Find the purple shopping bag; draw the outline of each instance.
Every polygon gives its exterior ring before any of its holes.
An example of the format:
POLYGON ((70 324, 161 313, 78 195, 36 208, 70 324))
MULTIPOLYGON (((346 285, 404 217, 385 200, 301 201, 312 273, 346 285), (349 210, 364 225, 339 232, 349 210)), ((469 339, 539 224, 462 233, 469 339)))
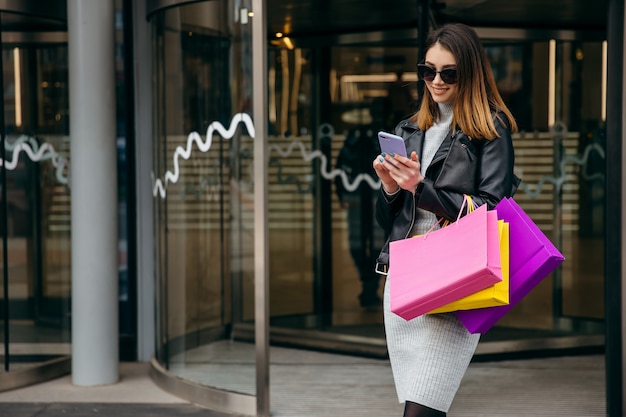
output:
POLYGON ((404 319, 409 320, 493 285, 502 280, 499 232, 497 214, 492 211, 487 211, 486 206, 482 206, 448 226, 421 236, 390 242, 390 265, 388 277, 390 281, 390 310, 404 319))
POLYGON ((459 311, 455 313, 464 326, 472 333, 485 333, 546 277, 564 261, 564 257, 516 202, 511 198, 504 198, 495 208, 500 219, 509 223, 510 249, 509 253, 510 269, 509 283, 510 287, 509 301, 508 305, 471 310, 459 311))

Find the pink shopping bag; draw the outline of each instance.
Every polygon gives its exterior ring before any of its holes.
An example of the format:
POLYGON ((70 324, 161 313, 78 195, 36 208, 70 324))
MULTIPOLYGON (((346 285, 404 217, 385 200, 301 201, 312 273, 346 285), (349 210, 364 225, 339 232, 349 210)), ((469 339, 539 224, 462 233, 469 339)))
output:
POLYGON ((504 198, 495 208, 498 218, 509 223, 510 250, 509 255, 509 284, 510 292, 508 305, 456 312, 457 317, 471 333, 485 333, 546 277, 564 261, 564 257, 516 202, 511 198, 504 198))
POLYGON ((496 212, 487 210, 486 206, 481 206, 449 226, 416 237, 391 242, 389 270, 391 311, 407 320, 411 319, 493 285, 502 280, 498 221, 496 212))

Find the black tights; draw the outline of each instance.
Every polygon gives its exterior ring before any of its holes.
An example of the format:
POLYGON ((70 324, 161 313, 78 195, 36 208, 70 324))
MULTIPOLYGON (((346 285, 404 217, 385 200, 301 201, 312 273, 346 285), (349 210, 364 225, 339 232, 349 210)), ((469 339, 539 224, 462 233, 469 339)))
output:
POLYGON ((446 413, 441 411, 435 410, 431 408, 412 402, 406 400, 405 407, 403 417, 446 417, 446 413))

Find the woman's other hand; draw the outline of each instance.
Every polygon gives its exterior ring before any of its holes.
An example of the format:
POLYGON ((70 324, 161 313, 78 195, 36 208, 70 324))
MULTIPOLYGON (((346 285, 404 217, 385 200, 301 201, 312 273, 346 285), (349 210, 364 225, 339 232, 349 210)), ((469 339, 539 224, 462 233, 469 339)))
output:
POLYGON ((374 168, 381 181, 384 188, 388 193, 392 193, 396 191, 398 187, 404 189, 413 193, 418 185, 424 178, 420 171, 421 166, 417 154, 413 151, 409 158, 398 155, 381 154, 374 162, 374 168))

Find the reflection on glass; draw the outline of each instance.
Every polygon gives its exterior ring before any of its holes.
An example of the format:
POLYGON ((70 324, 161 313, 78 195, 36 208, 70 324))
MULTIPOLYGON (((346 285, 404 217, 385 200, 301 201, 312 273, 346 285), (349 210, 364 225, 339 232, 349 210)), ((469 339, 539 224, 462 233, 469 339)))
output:
MULTIPOLYGON (((272 325, 381 337, 379 313, 369 308, 365 282, 370 278, 370 288, 376 288, 375 279, 367 277, 379 245, 375 222, 370 221, 373 187, 363 184, 348 194, 339 176, 324 176, 333 169, 341 170, 349 179, 364 174, 369 175, 376 144, 372 142, 378 130, 391 131, 397 123, 415 111, 419 92, 413 51, 405 48, 331 47, 329 66, 316 75, 312 61, 319 55, 315 48, 288 50, 277 45, 270 49, 270 120, 272 129, 270 160, 270 216, 294 221, 271 224, 272 300, 281 300, 280 304, 272 303, 272 325), (311 81, 317 77, 329 76, 330 125, 314 125, 314 108, 325 105, 324 92, 317 96, 311 81), (330 234, 324 231, 324 197, 316 196, 315 187, 325 181, 332 182, 330 234), (332 287, 332 310, 330 316, 315 303, 317 288, 332 287), (332 275, 317 273, 315 260, 332 247, 332 275), (287 212, 287 201, 296 209, 287 212), (302 206, 306 211, 295 221, 302 206)), ((516 172, 524 181, 515 198, 566 256, 566 262, 502 320, 486 339, 514 338, 544 330, 557 334, 578 327, 601 333, 598 320, 603 318, 603 234, 602 230, 603 178, 593 174, 602 172, 604 141, 602 114, 601 77, 596 76, 603 67, 601 43, 557 42, 554 51, 558 75, 553 112, 558 124, 549 126, 548 84, 547 70, 551 54, 549 42, 514 41, 509 43, 486 43, 498 87, 522 129, 514 138, 516 150, 516 172), (577 256, 583 249, 592 248, 590 256, 577 256), (582 302, 592 295, 594 303, 582 302)))
MULTIPOLYGON (((70 353, 70 283, 71 259, 69 190, 67 186, 69 147, 68 127, 67 46, 26 46, 3 49, 6 140, 5 146, 6 160, 7 229, 2 231, 7 237, 8 299, 3 301, 3 316, 8 313, 9 322, 8 333, 1 329, 2 339, 9 347, 9 371, 19 369, 70 353)), ((0 282, 4 294, 4 283, 0 282)))
MULTIPOLYGON (((417 60, 413 48, 391 47, 329 47, 287 48, 282 41, 269 45, 269 87, 268 186, 271 323, 274 330, 314 330, 337 335, 354 335, 367 338, 383 339, 379 301, 382 278, 371 274, 382 237, 373 216, 378 184, 371 171, 371 162, 377 153, 376 133, 380 130, 392 131, 397 123, 415 111, 420 90, 415 71, 417 60)), ((598 218, 604 203, 602 178, 593 175, 604 169, 601 77, 594 76, 602 66, 601 43, 557 42, 554 51, 558 76, 555 84, 554 125, 549 126, 548 79, 545 72, 550 60, 550 43, 521 41, 486 43, 498 86, 522 129, 514 138, 517 173, 524 181, 514 198, 566 255, 566 262, 501 321, 485 340, 533 337, 545 330, 547 335, 578 334, 578 323, 596 332, 602 316, 603 271, 598 266, 603 256, 602 222, 598 218), (577 256, 588 245, 594 247, 590 256, 577 256), (590 293, 595 303, 580 302, 590 293)), ((252 135, 243 128, 229 140, 212 133, 210 150, 179 159, 179 180, 167 186, 167 197, 156 196, 157 207, 159 300, 159 359, 180 375, 212 385, 220 370, 211 358, 224 354, 231 327, 254 319, 253 261, 253 214, 252 135)), ((237 22, 227 29, 207 16, 220 16, 222 4, 215 1, 165 11, 154 19, 157 93, 155 176, 173 170, 172 154, 189 143, 189 133, 195 131, 206 142, 207 126, 216 121, 228 128, 234 114, 250 111, 249 28, 237 22), (230 44, 225 35, 230 29, 238 34, 230 44)))
POLYGON ((209 1, 166 10, 155 16, 153 22, 157 105, 155 117, 154 194, 156 207, 158 300, 158 360, 176 375, 201 384, 251 394, 255 392, 254 355, 230 341, 233 322, 252 315, 253 302, 250 297, 253 281, 253 211, 252 144, 251 133, 241 119, 231 121, 236 113, 251 114, 251 75, 249 26, 229 15, 228 1, 209 1), (234 361, 244 364, 241 379, 233 386, 228 364, 234 361))

